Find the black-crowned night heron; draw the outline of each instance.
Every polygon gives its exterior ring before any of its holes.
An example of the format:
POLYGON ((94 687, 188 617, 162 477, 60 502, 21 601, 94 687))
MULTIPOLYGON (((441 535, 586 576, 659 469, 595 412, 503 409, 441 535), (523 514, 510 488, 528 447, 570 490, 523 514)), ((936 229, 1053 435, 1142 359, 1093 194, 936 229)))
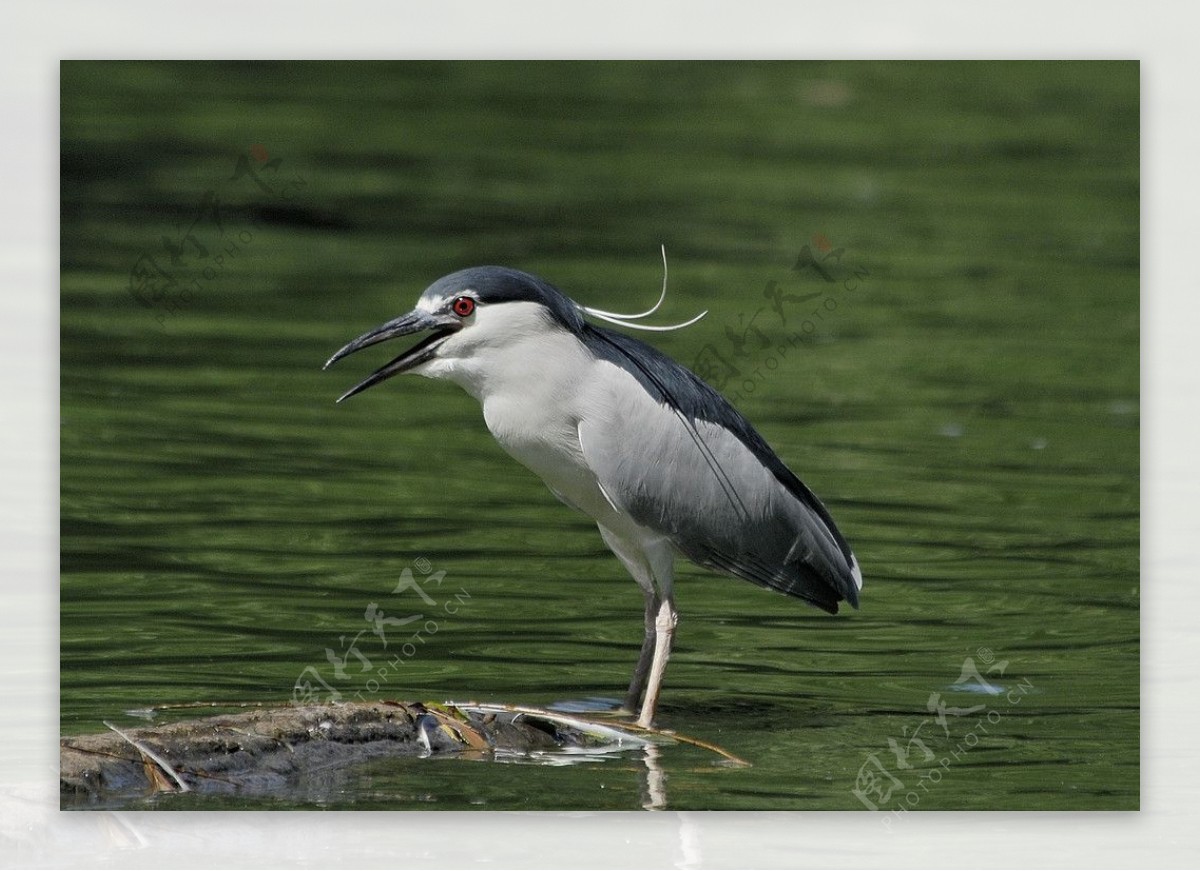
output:
POLYGON ((699 564, 796 597, 833 614, 842 599, 857 607, 862 580, 856 559, 822 503, 779 458, 743 416, 695 374, 639 340, 587 322, 585 315, 639 329, 663 329, 632 323, 659 308, 635 315, 618 315, 580 305, 539 277, 509 268, 486 266, 457 271, 434 282, 420 297, 414 310, 360 336, 333 355, 325 367, 367 346, 420 332, 427 336, 343 395, 338 402, 404 371, 455 382, 480 401, 487 426, 503 449, 542 478, 559 500, 593 518, 604 541, 641 587, 645 598, 645 636, 625 704, 643 727, 651 726, 677 620, 673 596, 673 562, 678 553, 699 564))

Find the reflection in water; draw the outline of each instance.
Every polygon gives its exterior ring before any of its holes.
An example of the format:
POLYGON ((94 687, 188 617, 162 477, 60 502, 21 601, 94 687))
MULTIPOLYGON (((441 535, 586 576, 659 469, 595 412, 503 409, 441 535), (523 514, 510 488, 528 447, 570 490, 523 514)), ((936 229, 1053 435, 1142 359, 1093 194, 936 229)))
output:
POLYGON ((649 743, 643 750, 642 760, 644 765, 644 770, 642 774, 642 808, 648 810, 663 810, 667 805, 667 796, 666 791, 667 775, 661 763, 659 747, 649 743))
POLYGON ((518 752, 498 750, 492 754, 493 761, 523 764, 533 764, 556 767, 603 763, 616 764, 622 760, 635 759, 638 763, 637 770, 641 796, 641 807, 646 810, 665 810, 668 806, 667 784, 668 775, 664 764, 662 747, 648 740, 638 750, 631 750, 628 744, 620 745, 615 744, 583 748, 567 748, 548 751, 526 751, 518 752))

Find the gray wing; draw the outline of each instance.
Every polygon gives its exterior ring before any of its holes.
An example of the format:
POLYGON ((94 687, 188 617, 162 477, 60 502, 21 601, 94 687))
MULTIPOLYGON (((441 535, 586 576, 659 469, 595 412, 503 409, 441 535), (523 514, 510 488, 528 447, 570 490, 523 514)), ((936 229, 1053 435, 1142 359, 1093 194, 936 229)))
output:
POLYGON ((583 456, 610 500, 640 524, 665 535, 682 554, 697 563, 803 599, 834 614, 843 598, 857 608, 861 577, 853 555, 821 503, 780 460, 738 412, 689 371, 631 337, 595 329, 607 352, 597 356, 611 364, 588 404, 591 413, 579 424, 583 456))

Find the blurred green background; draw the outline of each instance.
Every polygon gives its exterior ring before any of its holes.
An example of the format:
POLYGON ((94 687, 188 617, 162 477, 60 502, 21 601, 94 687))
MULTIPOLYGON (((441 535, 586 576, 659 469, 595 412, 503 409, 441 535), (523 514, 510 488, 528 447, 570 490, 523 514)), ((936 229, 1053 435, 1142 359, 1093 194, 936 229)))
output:
MULTIPOLYGON (((347 340, 408 309, 427 283, 468 264, 499 263, 538 273, 583 303, 618 312, 644 309, 659 291, 659 244, 667 247, 672 284, 663 322, 711 310, 699 325, 651 341, 720 386, 830 508, 863 564, 863 610, 828 618, 796 601, 680 564, 680 629, 661 708, 661 724, 723 745, 755 765, 727 770, 695 750, 664 750, 668 808, 1129 809, 1138 807, 1139 67, 1133 62, 781 63, 294 63, 67 62, 62 65, 61 356, 61 719, 64 735, 96 730, 128 709, 197 701, 288 701, 298 678, 348 698, 464 698, 534 704, 622 695, 641 640, 641 596, 584 516, 571 513, 490 440, 474 400, 449 385, 402 377, 338 407, 332 400, 390 354, 319 368, 347 340), (394 617, 437 611, 437 625, 394 662, 363 618, 372 602, 394 617), (411 569, 447 572, 426 603, 395 585, 411 569), (326 650, 347 660, 337 677, 326 650)), ((380 763, 272 797, 222 798, 219 807, 636 808, 647 802, 646 760, 625 758, 585 766, 489 765, 414 759, 380 763)), ((163 796, 145 806, 212 807, 215 801, 163 796)))

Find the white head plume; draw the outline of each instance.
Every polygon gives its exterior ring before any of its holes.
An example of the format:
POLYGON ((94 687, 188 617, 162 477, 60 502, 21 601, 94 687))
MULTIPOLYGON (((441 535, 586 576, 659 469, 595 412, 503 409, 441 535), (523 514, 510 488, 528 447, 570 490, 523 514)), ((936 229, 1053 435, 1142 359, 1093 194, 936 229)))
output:
POLYGON ((622 314, 580 305, 579 309, 586 314, 607 322, 637 330, 660 332, 672 331, 685 328, 697 322, 707 315, 707 310, 687 321, 673 325, 656 326, 632 323, 632 321, 640 320, 653 314, 660 308, 666 297, 668 275, 665 245, 661 246, 663 266, 663 278, 660 296, 654 305, 649 309, 643 312, 635 314, 622 314))

